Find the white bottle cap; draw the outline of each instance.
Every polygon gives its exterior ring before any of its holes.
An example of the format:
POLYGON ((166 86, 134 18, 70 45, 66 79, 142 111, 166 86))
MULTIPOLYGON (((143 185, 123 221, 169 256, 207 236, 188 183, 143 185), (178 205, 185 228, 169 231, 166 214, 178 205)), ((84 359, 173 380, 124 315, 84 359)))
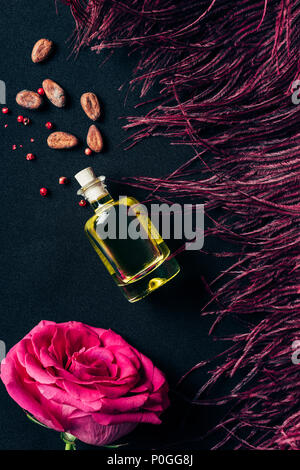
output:
POLYGON ((93 167, 87 167, 79 172, 75 175, 75 179, 77 180, 81 187, 87 186, 89 184, 95 179, 96 179, 96 176, 92 168, 93 167))
POLYGON ((103 197, 103 196, 108 194, 105 184, 104 185, 105 178, 104 176, 96 177, 94 172, 91 167, 87 167, 76 174, 75 178, 81 186, 81 188, 77 194, 83 195, 90 202, 96 201, 99 197, 103 197))

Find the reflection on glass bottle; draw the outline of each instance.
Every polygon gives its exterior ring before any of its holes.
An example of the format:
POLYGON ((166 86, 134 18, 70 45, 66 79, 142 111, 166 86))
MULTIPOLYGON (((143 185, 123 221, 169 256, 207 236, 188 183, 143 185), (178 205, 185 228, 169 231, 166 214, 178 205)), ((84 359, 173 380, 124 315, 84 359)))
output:
POLYGON ((105 177, 96 177, 92 169, 89 167, 74 175, 81 187, 77 194, 83 195, 89 202, 96 213, 85 224, 85 231, 92 245, 109 272, 130 302, 134 302, 141 299, 173 278, 181 270, 175 258, 169 258, 170 250, 153 225, 147 214, 143 210, 141 205, 133 198, 125 196, 115 201, 108 192, 104 183, 105 177))

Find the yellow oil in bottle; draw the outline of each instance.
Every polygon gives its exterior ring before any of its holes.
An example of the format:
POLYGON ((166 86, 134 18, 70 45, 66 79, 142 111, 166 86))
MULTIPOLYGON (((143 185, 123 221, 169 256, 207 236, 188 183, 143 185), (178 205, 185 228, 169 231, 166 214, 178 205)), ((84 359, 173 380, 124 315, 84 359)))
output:
POLYGON ((170 250, 153 225, 147 214, 141 213, 138 201, 130 197, 123 197, 116 201, 109 195, 103 182, 103 178, 96 178, 92 169, 88 168, 78 173, 75 177, 82 186, 79 194, 84 194, 94 208, 95 214, 85 223, 85 231, 92 245, 105 266, 125 296, 131 303, 141 299, 167 282, 179 273, 180 268, 175 258, 169 258, 170 250), (133 238, 129 236, 130 223, 138 227, 139 236, 133 238), (104 231, 113 218, 114 230, 108 234, 104 231), (125 236, 120 236, 121 232, 125 236))

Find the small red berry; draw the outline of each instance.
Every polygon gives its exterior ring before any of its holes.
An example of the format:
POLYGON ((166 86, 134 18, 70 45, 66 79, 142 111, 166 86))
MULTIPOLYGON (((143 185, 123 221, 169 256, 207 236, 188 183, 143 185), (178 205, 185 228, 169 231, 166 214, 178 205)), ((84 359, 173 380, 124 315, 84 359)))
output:
POLYGON ((6 124, 5 123, 4 128, 7 128, 8 126, 8 124, 6 124))
POLYGON ((33 144, 34 140, 33 137, 32 139, 31 137, 30 142, 32 142, 33 144))
POLYGON ((28 161, 33 160, 36 158, 34 154, 30 153, 29 152, 26 156, 26 158, 28 161))
POLYGON ((68 179, 65 177, 63 176, 59 178, 59 184, 64 185, 68 183, 68 179))
POLYGON ((19 123, 23 123, 24 117, 21 115, 20 114, 17 118, 17 120, 19 123))
POLYGON ((44 197, 47 195, 48 191, 46 188, 41 188, 40 190, 40 194, 44 197))
POLYGON ((81 199, 78 204, 82 207, 86 206, 86 201, 83 199, 81 199))
POLYGON ((26 117, 23 119, 23 123, 25 126, 30 124, 30 119, 26 117))
POLYGON ((50 131, 53 127, 53 123, 52 122, 48 122, 45 124, 46 128, 48 128, 50 131))
POLYGON ((12 150, 16 150, 17 147, 16 144, 13 144, 12 146, 12 150))
POLYGON ((37 93, 42 96, 45 94, 44 90, 41 86, 39 89, 38 87, 37 93))
POLYGON ((85 155, 89 156, 92 155, 92 150, 90 148, 86 148, 85 151, 85 155))
POLYGON ((4 114, 8 114, 9 112, 9 108, 5 107, 2 108, 2 113, 4 114))

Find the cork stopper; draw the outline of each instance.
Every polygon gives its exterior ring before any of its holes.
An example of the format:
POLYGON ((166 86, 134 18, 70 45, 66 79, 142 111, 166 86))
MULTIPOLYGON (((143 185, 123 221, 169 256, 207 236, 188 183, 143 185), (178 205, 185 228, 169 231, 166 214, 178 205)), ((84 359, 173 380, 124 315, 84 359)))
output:
POLYGON ((81 187, 87 186, 91 183, 96 179, 96 176, 92 168, 93 167, 87 167, 79 172, 75 175, 75 179, 77 180, 81 187))
POLYGON ((76 174, 75 178, 81 186, 81 189, 76 193, 83 196, 90 202, 95 201, 101 197, 108 194, 106 187, 104 183, 105 180, 105 176, 96 177, 92 167, 87 167, 76 174))

